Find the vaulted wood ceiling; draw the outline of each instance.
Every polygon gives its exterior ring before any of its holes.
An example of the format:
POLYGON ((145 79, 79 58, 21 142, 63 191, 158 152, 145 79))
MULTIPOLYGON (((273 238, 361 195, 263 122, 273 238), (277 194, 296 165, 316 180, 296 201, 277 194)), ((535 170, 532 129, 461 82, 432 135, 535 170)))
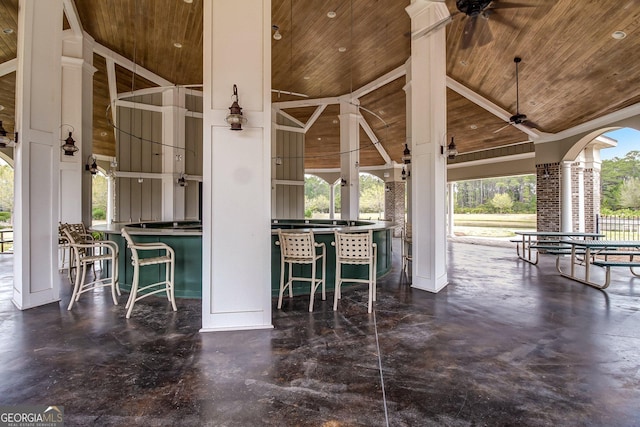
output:
MULTIPOLYGON (((470 18, 456 9, 456 0, 445 0, 453 19, 447 26, 447 74, 456 89, 458 84, 512 114, 516 113, 515 56, 523 57, 519 69, 519 108, 541 132, 557 133, 640 102, 640 0, 601 1, 551 0, 494 0, 494 5, 518 3, 524 7, 496 9, 484 17, 478 17, 474 42, 487 42, 465 47, 463 42, 465 25, 470 18), (611 36, 616 31, 624 31, 628 37, 618 40, 611 36)), ((272 24, 278 26, 282 39, 272 41, 272 88, 282 92, 272 94, 274 102, 304 99, 284 92, 304 94, 311 98, 333 97, 348 94, 404 64, 410 55, 410 20, 405 10, 411 0, 272 0, 272 24), (329 11, 335 12, 334 19, 327 16, 329 11)), ((197 84, 202 82, 202 0, 187 2, 179 0, 74 0, 82 28, 100 44, 174 84, 197 84)), ((455 136, 459 152, 475 151, 526 141, 530 136, 511 125, 496 133, 506 122, 449 88, 447 93, 448 135, 455 136)), ((382 146, 394 161, 399 162, 406 137, 404 76, 360 98, 362 113, 382 146)), ((307 134, 305 167, 310 168, 338 167, 339 136, 337 118, 338 106, 328 106, 307 134)), ((106 117, 109 98, 105 60, 96 53, 94 62, 94 152, 110 155, 114 153, 114 136, 106 117)), ((17 0, 0 0, 0 29, 13 28, 13 33, 0 32, 0 64, 6 64, 17 56, 17 0)), ((15 72, 0 76, 0 118, 8 130, 13 129, 15 72)), ((154 85, 133 72, 117 66, 118 92, 124 92, 154 85)), ((361 136, 361 166, 380 165, 385 162, 363 130, 361 136)), ((304 123, 315 109, 307 107, 286 110, 304 123)))

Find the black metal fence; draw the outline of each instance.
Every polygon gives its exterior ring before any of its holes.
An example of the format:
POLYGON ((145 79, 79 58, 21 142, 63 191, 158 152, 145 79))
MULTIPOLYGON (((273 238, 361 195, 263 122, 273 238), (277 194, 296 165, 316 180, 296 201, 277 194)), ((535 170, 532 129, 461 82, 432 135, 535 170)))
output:
POLYGON ((636 216, 620 216, 600 215, 596 217, 596 232, 606 234, 606 239, 613 240, 640 240, 640 217, 636 216))

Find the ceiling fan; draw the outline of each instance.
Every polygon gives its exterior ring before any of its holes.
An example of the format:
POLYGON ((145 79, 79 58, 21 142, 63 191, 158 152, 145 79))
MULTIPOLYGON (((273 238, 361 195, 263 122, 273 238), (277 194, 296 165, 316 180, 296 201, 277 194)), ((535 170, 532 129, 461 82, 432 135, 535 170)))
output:
POLYGON ((524 125, 530 127, 538 127, 534 123, 530 122, 525 114, 520 113, 519 108, 519 87, 518 64, 523 60, 519 57, 515 57, 514 61, 516 68, 516 114, 511 116, 508 124, 500 128, 492 133, 497 133, 501 131, 511 125, 524 125))
POLYGON ((487 44, 492 41, 493 37, 487 21, 491 18, 494 21, 513 27, 512 23, 504 19, 498 12, 499 9, 517 8, 524 7, 532 7, 532 5, 522 4, 497 0, 456 0, 456 6, 459 12, 466 15, 466 22, 463 30, 462 45, 462 50, 472 46, 482 46, 487 44))

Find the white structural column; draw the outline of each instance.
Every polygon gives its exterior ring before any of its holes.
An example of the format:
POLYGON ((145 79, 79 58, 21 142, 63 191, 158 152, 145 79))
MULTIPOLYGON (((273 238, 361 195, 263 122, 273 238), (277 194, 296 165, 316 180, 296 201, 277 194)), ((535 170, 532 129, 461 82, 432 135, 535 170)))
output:
MULTIPOLYGON (((407 144, 412 150, 411 137, 412 115, 410 114, 412 107, 411 74, 411 57, 405 62, 406 72, 406 82, 403 88, 405 92, 406 108, 407 113, 406 116, 406 138, 407 144)), ((405 187, 406 201, 406 222, 411 224, 412 220, 412 200, 411 191, 412 187, 411 182, 411 167, 410 164, 404 166, 405 174, 404 178, 406 183, 405 187)))
POLYGON ((571 172, 571 166, 572 162, 566 161, 562 162, 561 177, 561 232, 573 232, 572 219, 572 195, 571 172))
POLYGON ((577 202, 578 212, 578 232, 585 232, 585 196, 584 173, 584 150, 579 157, 579 163, 576 171, 577 173, 577 187, 578 198, 577 202))
POLYGON ((329 204, 330 202, 329 211, 329 218, 331 219, 335 219, 335 189, 336 183, 334 182, 329 184, 330 193, 329 198, 329 204))
POLYGON ((89 226, 92 222, 92 174, 85 170, 85 164, 92 164, 89 158, 92 154, 93 140, 93 76, 96 70, 93 64, 93 51, 94 41, 87 33, 82 37, 77 37, 72 30, 66 30, 63 35, 61 119, 59 138, 64 141, 69 135, 69 131, 73 131, 73 138, 80 150, 72 156, 65 155, 60 149, 60 207, 59 220, 64 223, 77 223, 82 222, 89 226))
POLYGON ((441 146, 446 139, 446 71, 445 26, 436 26, 450 15, 444 1, 412 0, 411 5, 406 8, 411 18, 411 29, 413 34, 429 28, 435 28, 423 36, 412 38, 411 49, 411 108, 408 112, 411 116, 411 174, 412 234, 413 240, 412 287, 436 293, 448 284, 446 262, 446 159, 441 153, 441 146))
POLYGON ((448 235, 452 237, 454 236, 454 219, 455 197, 455 183, 451 182, 448 185, 448 235))
POLYGON ((210 331, 271 328, 271 235, 270 231, 271 75, 271 0, 204 0, 204 15, 203 185, 203 267, 202 331, 210 331), (240 131, 232 131, 225 121, 231 103, 234 83, 238 89, 239 104, 247 121, 240 131), (230 43, 229 34, 243 34, 230 43), (242 11, 240 20, 237 11, 242 11))
POLYGON ((175 88, 163 92, 162 122, 163 132, 163 144, 162 148, 163 156, 162 203, 162 221, 185 220, 185 188, 178 185, 177 180, 181 173, 185 172, 186 157, 185 150, 185 119, 186 115, 185 100, 185 92, 175 88))
POLYGON ((340 101, 340 149, 341 153, 340 157, 341 177, 345 182, 341 183, 341 219, 346 220, 357 220, 359 215, 359 119, 360 117, 357 104, 349 101, 340 101))
POLYGON ((63 14, 62 0, 39 1, 21 0, 19 4, 16 88, 16 128, 19 133, 19 142, 15 150, 14 257, 13 303, 21 310, 53 302, 59 301, 60 279, 57 269, 57 260, 59 196, 59 176, 61 93, 62 20, 63 14))

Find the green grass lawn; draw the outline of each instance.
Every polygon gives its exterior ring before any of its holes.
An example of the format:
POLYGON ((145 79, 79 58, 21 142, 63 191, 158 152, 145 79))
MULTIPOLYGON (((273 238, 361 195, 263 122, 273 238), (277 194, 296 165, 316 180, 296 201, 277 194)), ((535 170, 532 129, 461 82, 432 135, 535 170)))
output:
POLYGON ((454 234, 461 236, 494 237, 510 237, 515 236, 515 231, 520 230, 536 230, 536 214, 454 214, 454 234))

